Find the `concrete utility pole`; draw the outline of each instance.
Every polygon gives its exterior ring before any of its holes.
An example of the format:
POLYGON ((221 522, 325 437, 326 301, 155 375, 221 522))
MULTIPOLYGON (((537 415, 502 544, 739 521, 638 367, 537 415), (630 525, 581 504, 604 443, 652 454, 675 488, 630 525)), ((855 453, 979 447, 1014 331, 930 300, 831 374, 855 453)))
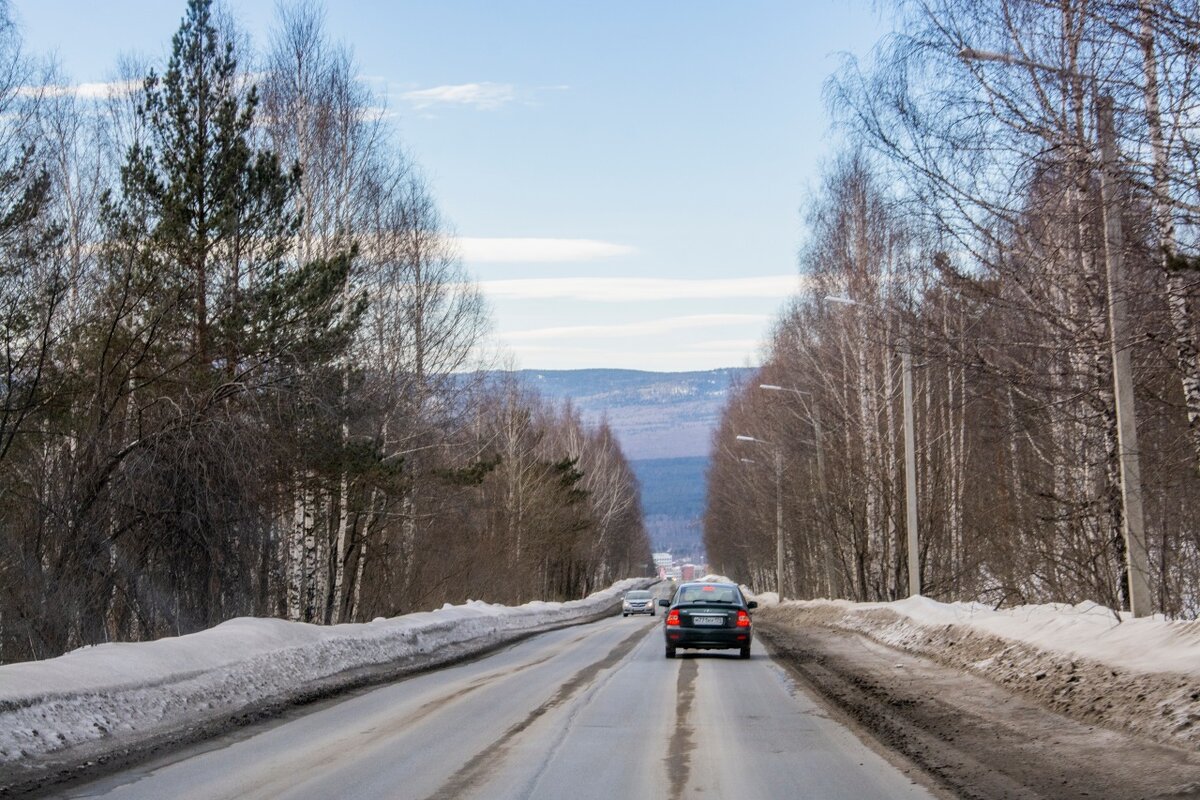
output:
POLYGON ((1018 65, 1091 82, 1097 110, 1097 133, 1100 150, 1101 193, 1105 228, 1105 250, 1107 301, 1109 314, 1115 408, 1117 420, 1123 523, 1130 611, 1134 618, 1152 614, 1148 577, 1148 556, 1145 542, 1139 453, 1129 345, 1126 335, 1126 291, 1124 285, 1124 244, 1120 200, 1118 196, 1117 148, 1113 116, 1113 97, 1096 89, 1097 78, 1012 55, 965 48, 959 52, 963 59, 1018 65))
POLYGON ((915 460, 915 445, 911 353, 906 343, 901 353, 903 394, 905 453, 906 506, 908 581, 910 596, 917 596, 921 594, 918 531, 916 469, 915 460))
POLYGON ((783 473, 782 450, 780 446, 776 445, 774 454, 776 491, 776 582, 778 595, 781 602, 784 598, 784 551, 783 528, 783 498, 782 491, 783 473))
POLYGON ((1126 291, 1124 285, 1124 239, 1117 183, 1115 136, 1113 118, 1113 98, 1106 93, 1097 98, 1097 128, 1101 153, 1101 193, 1104 213, 1107 287, 1123 512, 1123 528, 1126 548, 1130 609, 1133 617, 1143 617, 1152 613, 1148 576, 1148 556, 1145 539, 1140 471, 1140 461, 1129 344, 1126 332, 1126 291))

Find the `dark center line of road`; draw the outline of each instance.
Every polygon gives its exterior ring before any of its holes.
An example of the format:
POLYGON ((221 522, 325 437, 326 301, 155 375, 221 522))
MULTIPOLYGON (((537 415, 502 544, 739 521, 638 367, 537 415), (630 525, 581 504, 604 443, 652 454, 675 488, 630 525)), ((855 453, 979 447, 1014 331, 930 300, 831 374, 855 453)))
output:
POLYGON ((455 701, 461 699, 477 690, 488 686, 498 681, 513 677, 527 670, 545 663, 558 655, 556 651, 529 662, 501 671, 486 674, 477 678, 462 688, 426 702, 409 715, 398 721, 402 727, 410 727, 455 701))
POLYGON ((690 775, 690 756, 694 747, 693 736, 694 732, 689 719, 695 696, 695 684, 698 673, 698 662, 692 659, 687 659, 682 662, 678 675, 676 697, 676 721, 668 749, 667 764, 671 790, 670 800, 681 800, 690 775))
POLYGON ((562 684, 553 696, 530 712, 524 719, 509 728, 492 744, 474 756, 426 800, 456 800, 478 785, 481 779, 487 776, 506 755, 514 740, 548 711, 570 699, 593 680, 599 672, 620 662, 647 632, 640 628, 621 641, 603 658, 578 671, 562 684))

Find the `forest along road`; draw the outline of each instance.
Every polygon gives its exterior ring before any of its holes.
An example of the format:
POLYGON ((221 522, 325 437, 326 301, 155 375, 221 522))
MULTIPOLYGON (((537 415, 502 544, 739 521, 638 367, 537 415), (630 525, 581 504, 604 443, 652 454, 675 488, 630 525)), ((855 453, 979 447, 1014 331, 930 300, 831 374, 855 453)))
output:
POLYGON ((676 659, 664 659, 660 617, 616 617, 542 634, 479 659, 331 701, 55 795, 60 797, 163 798, 548 798, 747 798, 805 797, 854 800, 882 798, 928 798, 932 795, 826 715, 756 644, 750 661, 738 660, 734 651, 682 652, 676 659))

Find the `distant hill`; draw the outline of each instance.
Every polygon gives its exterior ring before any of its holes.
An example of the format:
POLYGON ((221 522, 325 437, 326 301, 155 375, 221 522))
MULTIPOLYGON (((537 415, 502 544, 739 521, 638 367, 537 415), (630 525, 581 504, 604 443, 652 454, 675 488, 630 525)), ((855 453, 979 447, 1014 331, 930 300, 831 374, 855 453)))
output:
POLYGON ((570 398, 586 423, 595 424, 606 417, 640 481, 646 522, 654 549, 701 559, 701 521, 712 432, 718 421, 732 384, 748 378, 755 370, 746 368, 728 368, 708 371, 672 373, 601 369, 536 371, 527 369, 518 373, 522 381, 548 399, 558 402, 570 398))
POLYGON ((678 556, 687 556, 693 560, 701 560, 702 540, 702 517, 705 501, 705 475, 709 462, 707 456, 667 459, 644 459, 630 461, 642 487, 642 499, 646 525, 655 552, 670 552, 678 556))

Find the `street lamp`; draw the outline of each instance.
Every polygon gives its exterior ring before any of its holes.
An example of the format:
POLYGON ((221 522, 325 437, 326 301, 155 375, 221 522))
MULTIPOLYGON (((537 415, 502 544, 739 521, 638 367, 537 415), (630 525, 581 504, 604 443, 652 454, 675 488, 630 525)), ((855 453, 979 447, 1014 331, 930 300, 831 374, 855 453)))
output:
POLYGON ((769 442, 752 436, 742 435, 737 435, 736 440, 765 445, 773 448, 774 456, 776 499, 776 583, 779 600, 784 600, 784 552, 783 529, 782 476, 782 452, 780 447, 769 442))
POLYGON ((1035 69, 1070 77, 1091 80, 1096 101, 1097 129, 1100 151, 1100 185, 1105 229, 1106 283, 1118 442, 1124 533, 1127 564, 1130 611, 1134 618, 1152 614, 1148 577, 1148 556, 1145 539, 1140 472, 1140 462, 1130 354, 1131 346, 1125 334, 1127 308, 1124 289, 1124 242, 1117 188, 1116 153, 1112 95, 1097 90, 1095 76, 1089 76, 1007 54, 963 48, 958 55, 965 60, 990 61, 1035 69))
MULTIPOLYGON (((813 428, 816 452, 818 487, 822 501, 828 500, 820 409, 811 392, 773 384, 760 384, 759 388, 766 391, 791 393, 800 398, 806 412, 808 421, 813 428), (805 397, 809 397, 811 402, 804 401, 805 397)), ((840 594, 840 587, 835 587, 836 577, 836 566, 830 530, 828 535, 822 536, 826 565, 827 590, 830 598, 840 594)))
MULTIPOLYGON (((915 442, 911 354, 910 349, 906 344, 901 349, 905 458, 906 509, 906 522, 908 573, 908 581, 910 596, 917 596, 921 594, 921 581, 919 557, 919 539, 915 455, 915 442)), ((858 305, 858 301, 848 298, 829 295, 823 298, 827 301, 847 305, 858 305)))

